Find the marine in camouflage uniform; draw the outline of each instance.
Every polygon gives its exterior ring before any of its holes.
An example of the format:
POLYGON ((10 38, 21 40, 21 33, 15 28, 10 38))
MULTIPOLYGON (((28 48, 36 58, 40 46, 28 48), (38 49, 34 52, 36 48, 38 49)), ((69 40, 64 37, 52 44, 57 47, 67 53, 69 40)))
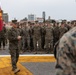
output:
POLYGON ((59 31, 60 29, 60 34, 59 38, 61 38, 63 35, 65 33, 69 30, 66 28, 64 23, 62 23, 60 28, 59 31))
POLYGON ((50 24, 46 27, 45 34, 45 45, 47 53, 49 53, 53 52, 53 26, 52 28, 50 24))
POLYGON ((44 49, 45 43, 45 38, 46 28, 44 24, 42 24, 41 29, 41 43, 42 49, 44 49))
POLYGON ((76 75, 76 27, 74 27, 74 28, 70 30, 70 31, 63 35, 64 36, 60 39, 59 44, 57 50, 57 54, 56 52, 57 56, 56 54, 57 59, 57 63, 58 67, 56 69, 56 75, 76 75))
POLYGON ((37 54, 37 49, 39 48, 40 51, 42 48, 41 48, 41 26, 40 27, 38 23, 33 27, 33 44, 34 44, 34 51, 36 51, 37 54), (39 45, 37 46, 37 45, 39 45), (39 47, 37 48, 37 47, 39 47))
POLYGON ((30 52, 30 26, 25 26, 23 29, 23 37, 24 41, 23 48, 25 50, 29 50, 30 52))
POLYGON ((11 24, 13 27, 9 30, 8 34, 9 44, 9 48, 11 56, 12 70, 14 70, 15 73, 19 71, 19 69, 17 69, 17 64, 19 56, 18 43, 18 42, 21 38, 19 32, 19 31, 16 25, 18 25, 15 23, 17 22, 13 20, 11 24))
POLYGON ((6 30, 5 26, 3 26, 3 30, 1 31, 0 32, 0 51, 1 49, 1 43, 3 46, 3 50, 5 50, 5 46, 6 34, 6 30))
POLYGON ((55 24, 55 25, 53 29, 53 38, 54 36, 53 41, 53 47, 55 44, 59 39, 60 32, 59 27, 59 23, 55 24))
POLYGON ((30 26, 30 49, 32 52, 34 48, 33 43, 33 25, 35 25, 31 23, 30 26))

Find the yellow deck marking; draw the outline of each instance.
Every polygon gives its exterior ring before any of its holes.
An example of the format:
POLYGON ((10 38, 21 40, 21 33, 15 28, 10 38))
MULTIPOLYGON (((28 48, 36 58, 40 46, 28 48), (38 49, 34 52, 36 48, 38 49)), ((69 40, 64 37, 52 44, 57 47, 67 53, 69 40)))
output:
MULTIPOLYGON (((20 64, 20 62, 55 62, 56 61, 54 57, 52 56, 20 56, 18 64, 17 64, 21 71, 18 73, 16 74, 19 75, 33 75, 30 71, 20 64)), ((14 75, 13 71, 11 71, 12 69, 11 64, 11 60, 10 56, 6 56, 8 57, 0 57, 0 75, 14 75)))

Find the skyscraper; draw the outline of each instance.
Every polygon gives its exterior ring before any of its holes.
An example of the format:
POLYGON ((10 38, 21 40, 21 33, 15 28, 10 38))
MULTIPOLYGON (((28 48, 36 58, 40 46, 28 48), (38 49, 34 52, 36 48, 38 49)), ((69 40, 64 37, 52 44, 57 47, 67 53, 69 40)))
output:
POLYGON ((45 22, 45 19, 46 15, 44 10, 42 13, 43 22, 45 22))

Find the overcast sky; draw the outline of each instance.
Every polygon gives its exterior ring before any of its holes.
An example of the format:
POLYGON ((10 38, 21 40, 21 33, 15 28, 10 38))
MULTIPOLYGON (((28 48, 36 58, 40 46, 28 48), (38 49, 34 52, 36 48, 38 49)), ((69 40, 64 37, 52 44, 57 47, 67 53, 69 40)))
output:
POLYGON ((57 19, 55 20, 62 19, 72 20, 76 19, 76 1, 74 0, 0 0, 1 4, 0 2, 1 7, 4 11, 5 12, 9 14, 9 20, 12 20, 13 18, 17 18, 18 20, 23 19, 23 18, 28 16, 28 14, 34 14, 38 17, 42 17, 42 12, 45 11, 46 13, 46 18, 49 16, 51 16, 52 19, 57 19))

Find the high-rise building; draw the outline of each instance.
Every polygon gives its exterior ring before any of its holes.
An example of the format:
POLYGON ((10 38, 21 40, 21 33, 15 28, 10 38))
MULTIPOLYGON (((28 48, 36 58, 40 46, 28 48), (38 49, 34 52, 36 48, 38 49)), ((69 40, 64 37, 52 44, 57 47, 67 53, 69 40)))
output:
POLYGON ((45 22, 45 19, 46 15, 44 10, 42 13, 43 22, 45 22))
POLYGON ((3 20, 6 22, 4 23, 8 23, 8 14, 7 13, 3 13, 3 20))
POLYGON ((48 16, 48 21, 51 22, 51 18, 52 17, 48 16))
POLYGON ((30 14, 29 16, 28 14, 28 21, 35 21, 36 20, 36 16, 34 14, 30 14))

